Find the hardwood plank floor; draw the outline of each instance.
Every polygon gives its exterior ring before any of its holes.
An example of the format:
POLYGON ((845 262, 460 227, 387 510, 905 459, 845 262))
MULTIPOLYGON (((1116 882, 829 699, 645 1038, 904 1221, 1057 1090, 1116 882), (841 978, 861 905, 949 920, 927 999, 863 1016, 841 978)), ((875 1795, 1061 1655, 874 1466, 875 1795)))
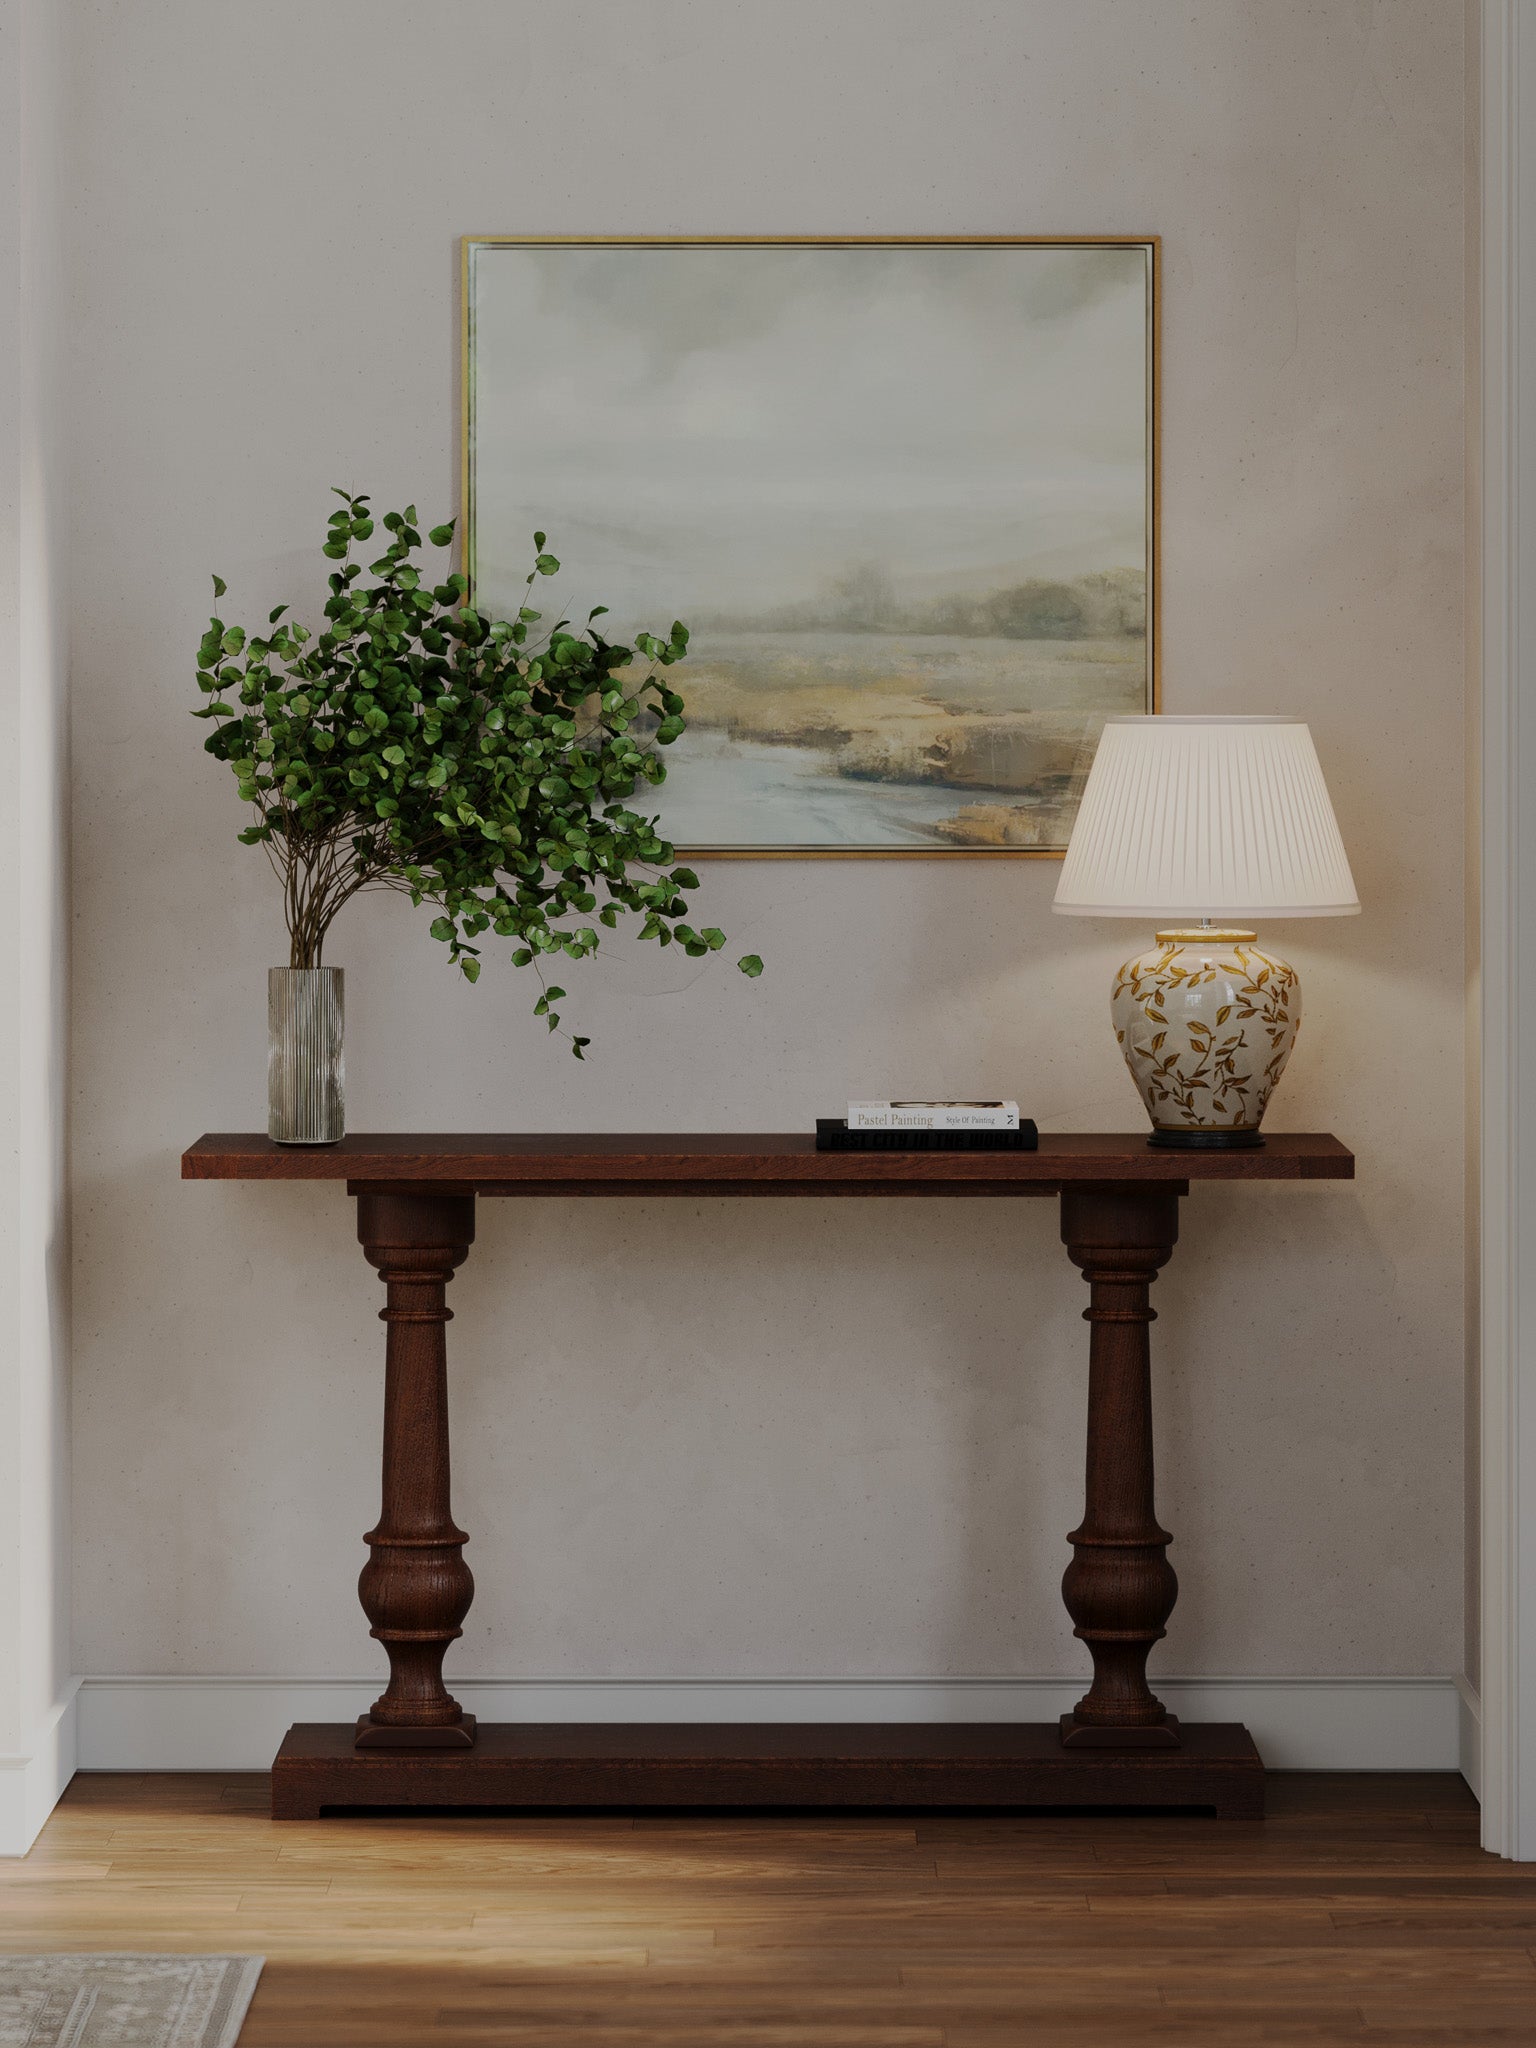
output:
POLYGON ((1268 1822, 1252 1825, 1194 1819, 917 1814, 370 1817, 272 1824, 262 1776, 79 1776, 28 1859, 0 1864, 0 1949, 244 1950, 269 1957, 241 2048, 779 2048, 1249 2048, 1249 2044, 1536 2045, 1536 1865, 1509 1865, 1479 1851, 1475 1802, 1455 1776, 1275 1776, 1268 1822))

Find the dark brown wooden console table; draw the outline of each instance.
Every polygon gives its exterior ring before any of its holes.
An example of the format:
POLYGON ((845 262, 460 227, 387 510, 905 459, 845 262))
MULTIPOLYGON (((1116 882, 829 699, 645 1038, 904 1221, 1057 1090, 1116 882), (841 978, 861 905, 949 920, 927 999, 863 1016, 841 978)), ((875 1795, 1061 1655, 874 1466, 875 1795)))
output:
POLYGON ((382 1508, 358 1587, 363 1608, 391 1663, 387 1689, 358 1723, 293 1726, 273 1766, 273 1816, 311 1818, 324 1808, 395 1805, 535 1805, 945 1804, 1205 1806, 1228 1818, 1263 1812, 1263 1765, 1240 1724, 1177 1724, 1147 1686, 1146 1663, 1175 1603, 1177 1584, 1153 1505, 1148 1289, 1177 1241, 1179 1201, 1193 1181, 1351 1179, 1354 1157, 1333 1136, 1274 1134, 1256 1151, 1155 1152, 1141 1135, 1046 1135, 1035 1153, 817 1153, 809 1136, 362 1134, 325 1148, 279 1147, 258 1134, 205 1135, 182 1158, 183 1178, 345 1182, 358 1207, 358 1239, 387 1287, 382 1508), (476 1197, 553 1196, 1059 1196, 1063 1243, 1090 1285, 1086 1506, 1062 1585, 1066 1607, 1094 1662, 1090 1689, 1060 1724, 826 1725, 477 1725, 444 1688, 441 1666, 470 1606, 473 1584, 450 1508, 446 1361, 447 1283, 474 1241, 476 1197))

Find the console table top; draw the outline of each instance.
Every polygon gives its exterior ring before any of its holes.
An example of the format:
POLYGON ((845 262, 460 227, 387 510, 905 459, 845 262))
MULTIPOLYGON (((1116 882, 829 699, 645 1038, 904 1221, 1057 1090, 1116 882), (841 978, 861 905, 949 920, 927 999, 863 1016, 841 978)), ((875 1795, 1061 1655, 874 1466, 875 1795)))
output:
POLYGON ((1078 1184, 1186 1185, 1193 1181, 1353 1179, 1354 1155, 1333 1135, 1276 1132, 1253 1150, 1179 1151, 1150 1148, 1145 1134, 1041 1134, 1037 1152, 817 1152, 812 1134, 667 1133, 493 1134, 461 1133, 357 1133, 328 1146, 281 1146, 259 1133, 205 1134, 181 1156, 183 1179, 345 1181, 358 1188, 387 1186, 488 1193, 735 1193, 854 1194, 860 1193, 1047 1194, 1078 1184))

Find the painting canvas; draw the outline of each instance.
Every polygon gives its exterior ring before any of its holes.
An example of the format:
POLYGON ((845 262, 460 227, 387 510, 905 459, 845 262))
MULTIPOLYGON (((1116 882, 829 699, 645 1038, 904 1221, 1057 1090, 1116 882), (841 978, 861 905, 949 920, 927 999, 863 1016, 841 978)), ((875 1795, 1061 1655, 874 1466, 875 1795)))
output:
POLYGON ((485 238, 465 242, 465 478, 469 571, 476 602, 493 614, 515 614, 539 527, 563 562, 556 601, 576 623, 601 599, 612 635, 689 625, 690 657, 677 676, 689 713, 656 799, 665 830, 681 851, 752 854, 1049 854, 1063 850, 1104 716, 1155 710, 1155 246, 1152 242, 581 243, 485 238))

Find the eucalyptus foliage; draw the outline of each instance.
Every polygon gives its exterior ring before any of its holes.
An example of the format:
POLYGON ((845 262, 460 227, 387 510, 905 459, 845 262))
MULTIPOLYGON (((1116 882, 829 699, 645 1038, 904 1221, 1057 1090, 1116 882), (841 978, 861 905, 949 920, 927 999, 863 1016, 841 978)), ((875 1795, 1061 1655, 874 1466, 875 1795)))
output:
MULTIPOLYGON (((684 731, 684 699, 660 674, 685 658, 689 632, 677 621, 666 638, 642 631, 631 646, 604 639, 596 607, 579 633, 524 604, 514 620, 489 619, 467 602, 467 581, 455 572, 431 584, 412 558, 423 545, 414 505, 381 518, 389 542, 366 570, 350 554, 376 532, 367 497, 341 491, 322 552, 334 562, 324 628, 315 636, 276 607, 260 635, 213 617, 198 649, 199 718, 217 721, 205 749, 230 765, 255 817, 239 840, 264 848, 283 887, 293 968, 320 966, 328 929, 346 901, 365 890, 391 889, 439 909, 430 929, 471 983, 479 976, 481 935, 513 940, 513 963, 537 967, 544 988, 535 1008, 556 1031, 565 990, 544 981, 544 965, 587 958, 623 913, 640 918, 639 936, 701 958, 726 944, 723 931, 686 922, 696 878, 631 798, 666 778, 659 750, 684 731)), ((527 588, 560 568, 539 532, 527 588)), ((432 547, 450 546, 453 523, 430 529, 432 547)), ((755 978, 763 963, 748 954, 737 965, 755 978)))

